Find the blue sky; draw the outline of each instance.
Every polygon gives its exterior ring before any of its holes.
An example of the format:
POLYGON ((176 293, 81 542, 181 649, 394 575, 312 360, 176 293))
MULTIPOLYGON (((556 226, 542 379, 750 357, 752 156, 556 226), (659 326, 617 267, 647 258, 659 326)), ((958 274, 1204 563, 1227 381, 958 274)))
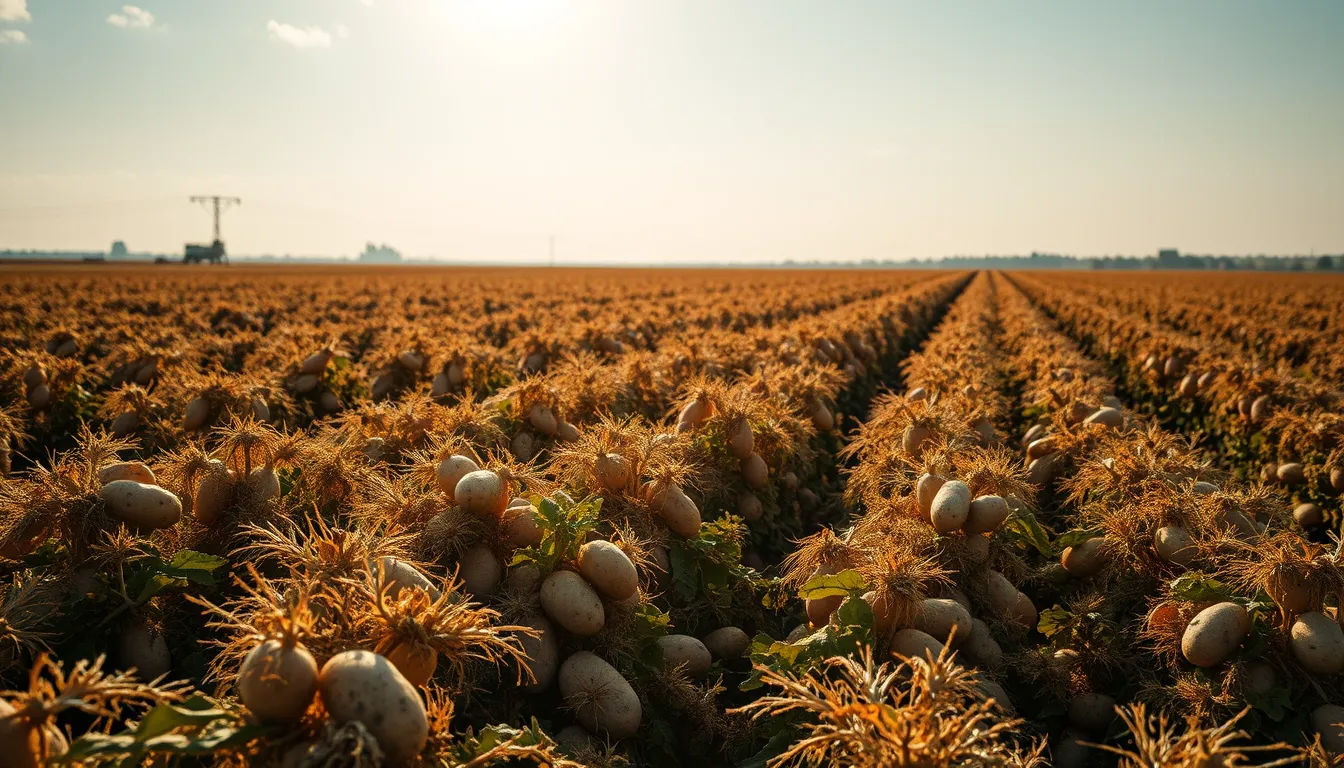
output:
POLYGON ((118 237, 135 250, 178 251, 183 241, 208 239, 208 217, 185 199, 200 192, 240 195, 244 206, 226 215, 225 233, 233 253, 349 254, 375 239, 414 255, 500 261, 543 258, 551 234, 561 259, 666 261, 903 258, 991 252, 1150 253, 1163 246, 1218 253, 1344 252, 1344 3, 1207 0, 1114 2, 807 2, 803 0, 228 0, 134 0, 0 0, 0 248, 102 248, 118 237))

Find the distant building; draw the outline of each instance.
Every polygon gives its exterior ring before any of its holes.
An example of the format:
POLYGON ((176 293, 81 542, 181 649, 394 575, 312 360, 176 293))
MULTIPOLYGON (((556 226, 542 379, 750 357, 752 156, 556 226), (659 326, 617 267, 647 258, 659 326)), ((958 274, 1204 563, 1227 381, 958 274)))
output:
POLYGON ((368 243, 363 253, 358 257, 358 261, 362 263, 399 263, 403 261, 402 255, 395 249, 385 244, 376 247, 373 243, 368 243))
POLYGON ((124 241, 118 240, 113 242, 108 254, 108 258, 113 259, 123 259, 128 257, 129 255, 127 247, 124 241))
POLYGON ((1181 257, 1178 249, 1159 249, 1157 259, 1157 267, 1174 268, 1179 267, 1181 263, 1181 257))

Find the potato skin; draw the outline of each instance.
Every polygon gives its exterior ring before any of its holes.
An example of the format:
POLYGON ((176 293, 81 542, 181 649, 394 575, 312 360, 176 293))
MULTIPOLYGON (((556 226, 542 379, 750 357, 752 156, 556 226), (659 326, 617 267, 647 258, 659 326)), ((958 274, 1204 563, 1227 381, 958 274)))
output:
POLYGON ((1294 656, 1300 665, 1309 672, 1318 675, 1335 675, 1344 669, 1344 632, 1334 620, 1320 612, 1307 612, 1298 616, 1291 628, 1290 646, 1294 656))
POLYGON ((1106 549, 1106 539, 1102 537, 1094 537, 1086 540, 1077 545, 1067 548, 1061 556, 1061 563, 1066 571, 1071 575, 1080 578, 1086 578, 1096 574, 1104 567, 1108 559, 1106 549))
POLYGON ((1164 526, 1156 531, 1154 535, 1154 545, 1159 557, 1168 562, 1179 565, 1188 565, 1197 553, 1193 545, 1193 541, 1184 528, 1177 526, 1164 526))
POLYGON ((1223 602, 1208 607, 1198 613, 1187 626, 1182 637, 1182 655, 1192 664, 1202 667, 1213 667, 1222 663, 1240 644, 1250 629, 1250 619, 1244 607, 1232 602, 1223 602))
POLYGON ((934 497, 946 482, 944 478, 938 475, 925 473, 917 480, 916 495, 919 508, 923 517, 931 523, 930 513, 934 497))
POLYGON ((1311 712, 1310 718, 1313 729, 1321 736, 1322 745, 1332 754, 1339 754, 1344 753, 1344 726, 1337 725, 1344 722, 1344 706, 1325 704, 1318 707, 1311 712))
POLYGON ((605 609, 596 591, 578 574, 571 571, 561 570, 553 573, 543 581, 540 592, 540 598, 543 609, 548 617, 570 633, 583 637, 593 636, 600 632, 605 623, 605 609))
POLYGON ((99 495, 106 503, 109 516, 117 520, 142 529, 159 529, 171 527, 181 519, 182 505, 177 496, 163 488, 130 480, 115 480, 100 488, 99 495))
POLYGON ((1072 725, 1090 732, 1104 732, 1115 717, 1116 700, 1108 695, 1097 693, 1086 693, 1074 697, 1069 701, 1067 711, 1068 719, 1072 725))
POLYGON ((968 535, 973 535, 993 532, 1007 518, 1009 511, 1007 503, 1002 497, 995 495, 984 495, 973 499, 970 503, 967 520, 961 527, 962 532, 968 535))
POLYGON ((561 694, 576 707, 575 714, 580 723, 591 731, 606 732, 613 740, 628 737, 637 733, 642 717, 642 706, 632 687, 615 668, 591 652, 579 651, 570 656, 561 666, 558 679, 561 694))
POLYGON ((27 720, 9 717, 17 712, 13 705, 0 698, 0 756, 5 759, 4 768, 40 768, 47 763, 38 758, 44 754, 49 758, 65 754, 69 747, 66 737, 53 723, 48 723, 39 728, 33 727, 27 720))
POLYGON ((104 485, 115 480, 132 480, 142 484, 151 485, 157 485, 157 481, 152 469, 142 462, 121 462, 106 466, 99 470, 97 476, 100 483, 104 485))
POLYGON ((503 578, 503 566, 490 548, 481 543, 473 546, 463 553, 459 561, 459 578, 464 592, 479 600, 488 596, 496 590, 503 578))
POLYGON ((972 619, 969 612, 957 600, 938 598, 929 598, 921 601, 919 611, 914 620, 913 627, 922 631, 943 642, 951 635, 951 643, 955 646, 965 641, 972 634, 972 619))
POLYGON ((620 548, 606 540, 599 539, 583 544, 578 555, 578 566, 580 574, 603 595, 614 600, 626 600, 638 591, 638 574, 634 565, 620 548))
POLYGON ((525 689, 534 693, 542 691, 549 687, 555 679, 559 668, 559 641, 555 628, 546 618, 539 616, 525 624, 541 633, 537 638, 520 634, 519 639, 523 650, 529 660, 528 667, 535 679, 532 683, 525 684, 525 689))
POLYGON ((513 505, 506 509, 503 515, 500 533, 504 544, 508 547, 514 548, 540 545, 545 533, 537 520, 538 510, 529 503, 524 505, 513 505))
POLYGON ((941 533, 948 533, 960 529, 966 522, 970 511, 971 497, 969 488, 963 481, 953 480, 945 482, 934 496, 930 508, 930 519, 935 529, 941 533))
POLYGON ((701 679, 707 674, 712 663, 710 651, 699 639, 687 635, 671 634, 657 639, 665 663, 670 667, 680 667, 684 665, 686 673, 691 679, 701 679))
POLYGON ((907 628, 896 632, 892 638, 890 645, 890 651, 893 656, 922 659, 926 658, 926 652, 936 658, 941 654, 944 648, 943 644, 927 633, 917 629, 907 628))
MULTIPOLYGON (((418 588, 427 592, 433 600, 437 600, 441 596, 441 591, 428 577, 412 564, 391 556, 383 556, 380 561, 386 583, 390 585, 389 596, 394 599, 400 590, 406 588, 418 588)), ((371 564, 371 568, 376 571, 378 564, 371 564)))
POLYGON ((480 518, 499 518, 506 508, 509 500, 506 482, 496 473, 489 470, 478 470, 467 473, 459 480, 454 491, 454 501, 466 512, 480 518))
POLYGON ((1001 647, 993 637, 988 625, 978 619, 972 619, 972 631, 961 647, 961 653, 981 667, 992 670, 997 668, 1002 662, 1004 653, 1001 647))
POLYGON ((441 491, 451 500, 455 500, 455 493, 457 485, 464 476, 480 469, 474 460, 466 456, 458 455, 453 455, 445 458, 438 463, 436 470, 436 483, 441 491))
POLYGON ((193 512, 198 521, 208 527, 212 527, 218 523, 232 503, 236 485, 234 474, 219 460, 211 460, 197 487, 193 508, 193 512))
POLYGON ((301 644, 287 650, 279 640, 271 639, 258 644, 245 658, 240 666, 237 684, 239 696, 245 706, 259 718, 267 722, 290 723, 298 721, 307 709, 317 691, 318 667, 312 656, 301 644))
POLYGON ((428 740, 429 725, 425 709, 417 691, 386 658, 364 650, 354 650, 335 654, 320 670, 318 692, 331 719, 339 724, 358 721, 376 738, 381 749, 392 763, 408 762, 423 750, 428 740))
POLYGON ((702 522, 700 511, 694 502, 676 485, 670 485, 653 500, 653 504, 669 530, 685 538, 694 538, 698 533, 702 522))
POLYGON ((733 659, 741 657, 746 651, 750 644, 751 639, 745 631, 735 626, 726 626, 715 630, 702 638, 702 642, 715 658, 724 659, 733 659))
POLYGON ((752 453, 745 459, 741 461, 741 473, 748 486, 753 490, 762 490, 768 482, 768 467, 760 454, 752 453))

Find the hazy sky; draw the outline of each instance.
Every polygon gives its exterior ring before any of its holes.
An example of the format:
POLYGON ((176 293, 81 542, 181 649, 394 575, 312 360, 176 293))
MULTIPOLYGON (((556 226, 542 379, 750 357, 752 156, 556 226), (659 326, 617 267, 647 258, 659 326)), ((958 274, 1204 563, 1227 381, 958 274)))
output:
POLYGON ((245 203, 224 218, 231 253, 351 254, 373 239, 413 255, 488 260, 543 259, 552 233, 561 260, 736 260, 906 258, 985 252, 1150 253, 1165 245, 1199 253, 1344 251, 1344 1, 1231 0, 1028 2, 748 0, 135 0, 140 6, 97 0, 0 0, 0 247, 102 249, 119 237, 133 250, 180 251, 183 242, 209 240, 209 218, 185 198, 202 192, 239 195, 245 203))

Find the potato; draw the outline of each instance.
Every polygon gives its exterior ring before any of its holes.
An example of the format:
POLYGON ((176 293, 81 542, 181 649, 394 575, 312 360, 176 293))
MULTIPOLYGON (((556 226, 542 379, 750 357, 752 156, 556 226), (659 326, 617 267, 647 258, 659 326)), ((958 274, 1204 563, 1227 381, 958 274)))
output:
POLYGON ((537 454, 538 450, 536 439, 530 432, 521 431, 514 435, 510 442, 510 450, 515 459, 522 463, 527 463, 537 454))
POLYGON ((933 499, 946 481, 942 476, 926 473, 919 477, 916 487, 916 498, 922 516, 932 524, 930 515, 933 499))
POLYGON ((534 403, 528 409, 527 416, 529 423, 536 429, 543 434, 550 436, 556 435, 558 427, 558 421, 551 408, 541 403, 534 403))
POLYGON ((992 699, 996 705, 1012 715, 1014 711, 1013 704, 1006 690, 997 682, 988 678, 981 678, 974 686, 986 700, 992 699))
POLYGON ((970 509, 971 495, 969 487, 963 481, 953 480, 945 482, 935 495, 930 506, 930 519, 935 529, 941 533, 948 533, 960 529, 967 521, 970 509))
POLYGON ((1293 462, 1281 464, 1277 467, 1276 474, 1277 479, 1282 483, 1288 485, 1295 485, 1305 483, 1305 476, 1304 467, 1301 463, 1293 462))
POLYGON ((631 476, 631 468, 628 461, 622 456, 616 453, 598 454, 594 466, 594 473, 600 487, 606 491, 616 493, 624 490, 630 482, 631 476))
POLYGON ((301 374, 293 379, 292 387, 297 394, 307 394, 312 392, 317 389, 321 382, 317 375, 309 374, 301 374))
POLYGON ((543 581, 540 592, 541 605, 547 616, 568 632, 583 637, 593 636, 600 632, 605 623, 605 611, 598 593, 578 574, 564 569, 553 573, 543 581))
POLYGON ((41 409, 46 407, 50 404, 51 396, 49 385, 44 383, 37 386, 27 392, 27 401, 32 408, 41 409))
POLYGON ((1116 409, 1107 407, 1103 407, 1090 414, 1084 421, 1085 424, 1096 424, 1113 429, 1118 429, 1122 427, 1124 422, 1124 417, 1122 412, 1116 409))
POLYGON ((281 494, 281 487, 278 475, 270 464, 253 469, 246 480, 246 484, 255 501, 264 502, 279 498, 281 494))
POLYGON ((538 510, 528 502, 525 506, 510 506, 504 513, 502 517, 500 534, 505 547, 516 548, 540 545, 545 532, 538 521, 538 510))
POLYGON ((324 391, 319 394, 318 403, 325 412, 332 413, 339 411, 342 407, 341 402, 333 392, 329 391, 324 391))
POLYGON ((1004 653, 1001 647, 993 637, 988 625, 978 619, 971 619, 972 629, 969 636, 964 642, 960 649, 961 653, 979 666, 991 670, 997 669, 1001 665, 1004 653))
POLYGON ((340 653, 330 658, 322 668, 319 677, 319 694, 331 720, 337 724, 359 722, 373 735, 384 754, 393 764, 412 761, 424 748, 428 739, 429 726, 426 712, 418 692, 386 658, 364 650, 352 650, 340 653))
POLYGON ((1306 502, 1298 505, 1293 512, 1294 519, 1298 524, 1304 528, 1316 527, 1322 525, 1325 520, 1323 512, 1319 506, 1310 502, 1306 502))
POLYGON ((440 397, 448 393, 450 389, 448 374, 442 371, 435 374, 431 382, 431 397, 440 397))
POLYGON ((599 539, 585 544, 579 550, 577 563, 579 572, 599 593, 613 600, 624 600, 635 594, 638 589, 638 576, 635 566, 626 554, 617 546, 606 540, 599 539))
POLYGON ((462 364, 457 361, 452 361, 446 369, 446 374, 449 386, 454 387, 461 386, 466 380, 466 373, 462 364))
POLYGON ((1048 454, 1031 461, 1028 467, 1028 479, 1034 486, 1045 487, 1053 481, 1057 467, 1057 454, 1048 454))
POLYGON ((984 593, 991 608, 1002 617, 1013 613, 1016 607, 1018 590, 1007 578, 997 571, 992 569, 987 572, 985 579, 984 593))
POLYGON ((427 592, 434 601, 441 597, 441 590, 422 572, 410 563, 391 556, 384 556, 369 566, 376 573, 381 566, 384 584, 388 585, 389 598, 395 600, 401 589, 416 588, 427 592))
POLYGON ((1159 557, 1167 562, 1188 567, 1198 552, 1194 545, 1193 540, 1181 526, 1165 526, 1158 529, 1154 535, 1154 547, 1159 557))
POLYGON ((1075 696, 1070 699, 1067 706, 1067 716, 1070 723, 1074 726, 1092 733, 1104 733, 1116 716, 1116 700, 1108 695, 1094 692, 1075 696))
POLYGON ((1065 570, 1071 575, 1081 578, 1087 578, 1099 572, 1109 560, 1108 546, 1104 537, 1092 537, 1077 545, 1065 549, 1061 557, 1061 562, 1065 570))
POLYGON ((141 462, 122 462, 103 467, 97 472, 98 481, 103 485, 116 480, 129 480, 148 485, 157 485, 157 480, 150 467, 141 462))
POLYGON ((426 687, 436 671, 438 654, 434 648, 424 643, 402 640, 384 652, 384 656, 403 676, 415 688, 426 687))
POLYGON ((458 575, 462 582, 462 591, 479 601, 492 594, 496 590, 503 578, 503 566, 490 548, 484 544, 477 544, 464 551, 460 558, 458 575))
POLYGON ((224 463, 218 460, 211 460, 199 481, 194 499, 193 512, 199 522, 208 527, 216 526, 233 502, 236 483, 233 471, 228 469, 224 463))
POLYGON ((941 654, 944 648, 943 644, 929 634, 917 629, 908 628, 897 631, 893 636, 890 643, 890 651, 893 656, 908 658, 923 659, 929 656, 936 658, 941 654))
POLYGON ((1296 615, 1312 609, 1313 595, 1309 582, 1298 571, 1285 568, 1281 565, 1275 567, 1266 578, 1265 588, 1268 595, 1280 608, 1290 615, 1296 615))
POLYGON ((1272 415, 1273 407, 1272 400, 1269 395, 1261 395, 1254 400, 1251 405, 1249 411, 1249 418, 1252 423, 1257 424, 1264 422, 1272 415))
POLYGON ((1182 636, 1182 652, 1187 661, 1199 667, 1213 667, 1219 665, 1235 650, 1250 631, 1251 622, 1246 609, 1237 603, 1223 602, 1203 609, 1188 624, 1182 636))
POLYGON ((572 724, 560 730, 555 737, 556 743, 563 749, 575 750, 586 749, 596 749, 600 748, 600 742, 596 739, 584 728, 580 725, 572 724))
POLYGON ((120 661, 121 668, 127 670, 134 669, 138 680, 146 682, 166 676, 170 673, 172 661, 171 653, 166 639, 161 632, 138 620, 133 620, 124 626, 118 638, 117 657, 120 661))
POLYGON ((565 442, 577 442, 580 438, 580 434, 578 428, 574 425, 566 421, 562 421, 558 424, 554 437, 559 440, 565 442))
POLYGON ((541 572, 535 563, 526 562, 509 567, 504 582, 506 589, 521 595, 537 593, 541 582, 541 572))
POLYGON ((412 350, 405 350, 398 354, 397 360, 400 365, 408 371, 413 373, 420 371, 424 365, 425 361, 424 357, 418 353, 412 350))
POLYGON ((939 598, 928 598, 921 601, 912 625, 916 629, 923 631, 941 642, 946 642, 950 636, 952 645, 958 646, 972 634, 972 620, 968 610, 955 600, 939 598))
POLYGON ((436 482, 438 487, 451 501, 455 499, 457 485, 467 474, 478 471, 480 468, 474 460, 466 456, 460 455, 451 455, 439 462, 436 469, 436 482))
POLYGON ((1198 481, 1193 484, 1192 489, 1193 492, 1200 495, 1211 495, 1220 491, 1219 487, 1211 482, 1203 481, 1198 481))
POLYGON ((757 454, 753 453, 741 462, 741 473, 748 487, 754 490, 762 490, 768 482, 768 468, 764 460, 757 454))
POLYGON ((34 363, 25 372, 23 379, 25 389, 31 390, 37 387, 48 383, 48 378, 45 370, 40 364, 34 363))
POLYGON ((915 387, 908 392, 906 398, 911 401, 921 401, 927 399, 927 392, 926 388, 921 386, 922 387, 915 387))
POLYGON ((669 634, 657 640, 664 662, 667 666, 675 668, 684 667, 686 674, 693 679, 701 679, 708 674, 712 661, 710 652, 701 641, 691 636, 676 634, 669 634))
POLYGON ((334 350, 327 348, 323 348, 302 361, 299 367, 300 374, 319 374, 323 372, 327 365, 334 355, 334 350))
POLYGON ((830 596, 821 598, 814 598, 805 600, 805 611, 810 624, 814 627, 820 627, 829 623, 831 617, 844 601, 844 596, 830 596))
POLYGON ((593 732, 604 732, 614 739, 629 737, 638 731, 642 715, 641 702, 631 686, 614 667, 591 652, 578 651, 565 660, 560 669, 558 682, 561 694, 581 724, 593 732))
POLYGON ((652 500, 653 507, 663 519, 663 524, 674 533, 685 538, 695 538, 700 532, 700 510, 679 486, 669 486, 652 500))
POLYGON ((925 444, 932 436, 932 432, 927 425, 915 423, 906 427, 902 437, 902 448, 909 457, 917 460, 921 457, 925 444))
POLYGON ((1320 735, 1322 746, 1332 755, 1344 754, 1344 706, 1329 704, 1324 704, 1314 709, 1311 713, 1310 718, 1313 729, 1320 735))
POLYGON ((159 529, 171 527, 180 520, 182 513, 182 504, 176 495, 158 486, 145 484, 130 480, 114 480, 100 488, 99 495, 106 503, 108 515, 114 519, 140 529, 159 529))
POLYGON ((256 396, 251 399, 250 407, 253 417, 260 422, 267 422, 270 418, 270 409, 264 398, 256 396))
POLYGON ((1036 629, 1038 622, 1039 614, 1033 602, 1025 593, 1018 591, 1015 599, 1012 613, 1010 619, 1029 629, 1036 629))
POLYGON ((792 644, 810 635, 813 629, 810 623, 803 623, 795 627, 786 635, 785 642, 792 644))
POLYGON ((463 475, 455 487, 453 498, 462 510, 476 517, 486 519, 498 519, 507 507, 509 496, 507 484, 498 474, 490 470, 475 470, 463 475))
POLYGON ((298 721, 307 710, 317 692, 318 667, 314 657, 301 645, 286 647, 281 640, 269 639, 257 645, 244 659, 239 670, 237 684, 239 698, 252 713, 265 722, 290 723, 298 721))
POLYGON ((744 461, 754 453, 754 436, 750 424, 744 417, 736 421, 729 429, 727 435, 728 446, 732 455, 740 461, 744 461))
POLYGON ((559 640, 555 627, 544 617, 538 616, 522 624, 540 632, 536 638, 523 634, 517 635, 528 661, 527 666, 535 681, 524 685, 526 690, 533 693, 541 692, 549 687, 554 680, 559 668, 559 640))
POLYGON ((1337 492, 1344 491, 1344 468, 1338 467, 1334 467, 1330 469, 1329 478, 1331 488, 1337 492))
POLYGON ((975 498, 970 503, 966 521, 961 527, 962 532, 968 535, 989 533, 997 529, 1009 515, 1008 503, 1001 497, 996 495, 984 495, 975 498))
POLYGON ((825 404, 818 400, 812 400, 808 407, 808 411, 809 417, 815 429, 820 433, 827 433, 833 430, 835 426, 835 420, 831 411, 825 404))
POLYGON ((763 506, 759 498, 747 490, 738 495, 737 509, 738 513, 745 521, 750 522, 759 521, 763 515, 763 506))
POLYGON ((703 644, 716 659, 735 659, 741 657, 746 651, 750 644, 751 639, 744 630, 734 626, 726 626, 713 631, 702 639, 703 644))
POLYGON ((1057 450, 1058 442, 1055 436, 1046 436, 1033 441, 1027 447, 1027 459, 1032 460, 1051 454, 1057 450))
POLYGON ((69 748, 69 742, 54 721, 50 720, 41 725, 35 725, 27 718, 15 716, 16 712, 14 706, 0 698, 0 755, 5 759, 4 768, 39 768, 50 764, 47 760, 66 754, 69 748))
POLYGON ((139 425, 139 414, 135 411, 128 411, 120 414, 113 420, 110 426, 110 430, 113 436, 119 438, 126 437, 135 432, 139 425))
POLYGON ((210 418, 211 402, 203 396, 198 396, 187 403, 184 413, 183 424, 183 429, 187 431, 193 431, 206 425, 210 418))
POLYGON ((1199 390, 1198 383, 1198 378, 1194 372, 1185 374, 1177 386, 1177 392, 1180 397, 1188 399, 1196 396, 1199 390))
POLYGON ((712 414, 712 405, 702 393, 682 407, 678 417, 677 432, 684 432, 700 428, 712 414))
POLYGON ((1313 674, 1327 676, 1338 674, 1344 667, 1344 631, 1331 617, 1319 612, 1307 612, 1297 617, 1290 631, 1290 646, 1295 658, 1304 669, 1313 674))

